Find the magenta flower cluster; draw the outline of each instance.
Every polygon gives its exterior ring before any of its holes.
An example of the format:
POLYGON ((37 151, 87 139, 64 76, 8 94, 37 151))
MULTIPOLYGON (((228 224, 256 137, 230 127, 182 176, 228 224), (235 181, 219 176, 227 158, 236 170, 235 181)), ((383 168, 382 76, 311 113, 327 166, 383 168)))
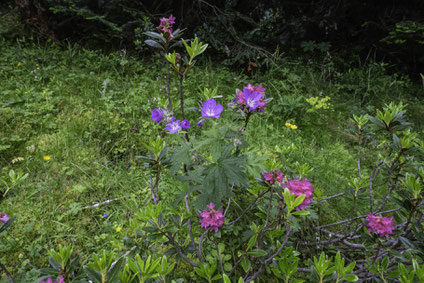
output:
POLYGON ((175 24, 175 20, 176 18, 171 14, 168 19, 164 17, 160 19, 160 24, 158 28, 160 32, 165 33, 163 34, 169 33, 169 37, 172 38, 173 38, 173 24, 175 24))
POLYGON ((57 281, 53 281, 50 277, 45 281, 40 281, 40 283, 64 283, 64 279, 63 275, 59 275, 59 281, 55 280, 57 281))
POLYGON ((238 91, 236 97, 233 101, 241 106, 239 107, 243 110, 248 109, 248 111, 259 112, 264 112, 264 108, 268 105, 264 100, 264 93, 266 89, 261 86, 263 85, 254 86, 248 83, 248 86, 244 87, 242 91, 238 91))
POLYGON ((366 225, 368 228, 367 232, 372 233, 378 233, 380 237, 384 237, 388 238, 390 236, 389 235, 393 234, 393 230, 395 229, 395 225, 393 221, 393 217, 381 217, 375 216, 371 213, 369 213, 366 219, 367 223, 366 225))
POLYGON ((163 120, 168 122, 166 125, 165 129, 169 131, 171 133, 176 133, 182 129, 189 129, 190 127, 190 122, 187 120, 183 120, 181 123, 180 120, 176 120, 175 117, 167 117, 168 112, 166 110, 162 109, 157 109, 155 108, 151 113, 151 120, 152 120, 157 123, 161 122, 163 120))
POLYGON ((4 212, 0 212, 0 221, 3 225, 4 224, 9 221, 10 217, 5 213, 4 212))
POLYGON ((215 210, 215 204, 211 203, 206 207, 210 210, 204 209, 203 212, 199 215, 203 218, 198 222, 200 223, 202 228, 208 229, 209 227, 210 231, 218 232, 218 228, 222 226, 223 225, 226 218, 224 217, 223 212, 222 210, 215 210))
POLYGON ((289 192, 295 195, 295 199, 301 195, 305 195, 305 199, 304 200, 300 205, 296 207, 296 211, 301 210, 305 210, 309 205, 313 196, 313 193, 314 189, 312 185, 308 180, 307 178, 306 178, 302 180, 298 179, 290 180, 286 183, 281 185, 283 188, 288 188, 289 192))
POLYGON ((284 179, 284 177, 282 174, 281 170, 278 169, 270 172, 265 172, 264 175, 264 179, 270 183, 271 185, 275 183, 275 181, 279 183, 282 183, 284 179))

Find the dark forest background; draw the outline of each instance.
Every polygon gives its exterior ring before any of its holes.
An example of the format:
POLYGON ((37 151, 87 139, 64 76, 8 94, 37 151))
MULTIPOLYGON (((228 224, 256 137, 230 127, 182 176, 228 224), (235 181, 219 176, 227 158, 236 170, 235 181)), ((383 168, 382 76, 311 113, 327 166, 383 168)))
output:
POLYGON ((1 33, 11 39, 17 36, 18 25, 23 24, 27 30, 43 38, 59 42, 70 42, 93 48, 101 48, 106 50, 125 49, 146 55, 152 52, 144 43, 143 31, 154 30, 159 23, 159 18, 171 14, 177 17, 178 28, 186 28, 184 38, 196 35, 212 46, 208 51, 216 60, 228 64, 245 66, 249 64, 264 65, 270 60, 276 60, 280 56, 302 56, 302 58, 323 58, 329 54, 337 54, 341 67, 347 68, 354 64, 361 64, 368 60, 386 61, 390 64, 388 71, 409 73, 413 79, 419 79, 424 65, 424 0, 402 1, 373 1, 351 0, 310 1, 242 0, 161 0, 151 1, 117 0, 3 0, 1 6, 1 17, 10 17, 10 26, 0 28, 1 33))

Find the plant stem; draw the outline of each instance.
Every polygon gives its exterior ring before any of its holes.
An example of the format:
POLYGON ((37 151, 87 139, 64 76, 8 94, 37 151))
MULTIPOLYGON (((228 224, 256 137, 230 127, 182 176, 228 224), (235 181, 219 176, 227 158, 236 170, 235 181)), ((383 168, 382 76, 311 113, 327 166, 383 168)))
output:
POLYGON ((167 72, 167 88, 168 102, 169 102, 168 109, 171 111, 169 112, 173 112, 172 102, 170 92, 170 74, 169 65, 169 61, 165 59, 166 60, 167 72))
POLYGON ((14 283, 14 281, 11 275, 3 264, 0 262, 0 267, 5 271, 6 275, 8 278, 10 282, 10 283, 14 283))
POLYGON ((184 106, 183 95, 183 82, 184 76, 182 75, 180 75, 179 86, 180 97, 180 101, 182 116, 183 120, 185 120, 184 106))

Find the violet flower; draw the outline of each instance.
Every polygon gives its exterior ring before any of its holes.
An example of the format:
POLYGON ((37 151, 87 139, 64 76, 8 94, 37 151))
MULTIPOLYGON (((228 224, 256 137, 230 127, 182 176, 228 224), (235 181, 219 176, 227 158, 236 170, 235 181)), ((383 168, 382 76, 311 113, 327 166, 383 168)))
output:
POLYGON ((202 106, 201 112, 202 116, 206 118, 213 118, 217 119, 219 118, 222 111, 223 111, 223 107, 221 104, 217 104, 215 100, 213 99, 208 99, 207 101, 203 103, 203 108, 202 106))
POLYGON ((201 224, 201 227, 206 229, 210 228, 210 231, 218 232, 218 228, 222 226, 223 225, 226 218, 223 215, 223 211, 221 210, 215 210, 215 203, 211 203, 206 207, 211 211, 207 211, 207 209, 203 210, 203 212, 199 215, 203 218, 198 222, 201 224))
POLYGON ((206 120, 202 119, 196 124, 198 127, 202 127, 205 122, 205 121, 206 120))
POLYGON ((10 217, 5 213, 4 212, 0 212, 0 221, 3 225, 4 224, 9 221, 10 217))
POLYGON ((190 122, 187 120, 183 120, 181 123, 181 128, 184 129, 189 129, 190 127, 190 122))
POLYGON ((267 108, 267 103, 263 101, 264 93, 266 89, 260 84, 258 86, 254 86, 248 83, 248 86, 244 87, 243 91, 237 91, 236 97, 234 98, 233 102, 239 104, 241 110, 245 110, 248 106, 249 111, 260 112, 264 112, 266 106, 267 108))
POLYGON ((152 109, 151 116, 151 120, 152 120, 157 123, 159 123, 163 118, 163 113, 162 109, 157 109, 156 107, 153 111, 152 109))
POLYGON ((263 94, 259 92, 253 91, 255 92, 250 91, 249 88, 245 87, 243 91, 244 100, 246 101, 246 106, 248 106, 250 111, 254 111, 259 107, 263 105, 260 101, 261 99, 262 101, 263 94))
POLYGON ((171 122, 166 125, 165 129, 169 131, 171 133, 176 133, 183 128, 181 126, 180 124, 180 120, 175 120, 175 119, 173 116, 170 120, 171 122))
POLYGON ((300 205, 296 207, 296 211, 301 210, 305 210, 309 205, 313 196, 313 193, 314 189, 312 185, 308 180, 307 178, 306 178, 301 181, 300 179, 291 180, 286 183, 281 185, 284 188, 288 188, 290 192, 290 193, 295 195, 295 199, 301 195, 305 195, 305 199, 303 201, 300 205))
POLYGON ((372 233, 378 233, 380 237, 384 237, 388 238, 390 236, 389 235, 393 234, 393 230, 395 229, 395 225, 393 221, 393 217, 381 217, 375 216, 371 213, 369 213, 366 219, 367 223, 366 225, 368 228, 367 232, 372 233))

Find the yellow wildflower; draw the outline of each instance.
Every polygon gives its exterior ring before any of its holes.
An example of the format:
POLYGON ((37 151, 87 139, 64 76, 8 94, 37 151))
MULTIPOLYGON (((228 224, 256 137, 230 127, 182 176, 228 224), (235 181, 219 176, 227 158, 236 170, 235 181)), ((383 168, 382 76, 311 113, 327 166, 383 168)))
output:
POLYGON ((296 125, 292 125, 290 126, 292 130, 294 130, 298 128, 296 125))
POLYGON ((121 227, 117 227, 116 230, 116 232, 120 232, 122 228, 121 227))
POLYGON ((46 155, 47 156, 43 156, 43 159, 46 161, 48 161, 52 158, 50 156, 46 155))
POLYGON ((43 90, 43 94, 46 94, 46 92, 47 91, 43 90))
POLYGON ((20 62, 16 65, 19 67, 23 64, 20 62))

